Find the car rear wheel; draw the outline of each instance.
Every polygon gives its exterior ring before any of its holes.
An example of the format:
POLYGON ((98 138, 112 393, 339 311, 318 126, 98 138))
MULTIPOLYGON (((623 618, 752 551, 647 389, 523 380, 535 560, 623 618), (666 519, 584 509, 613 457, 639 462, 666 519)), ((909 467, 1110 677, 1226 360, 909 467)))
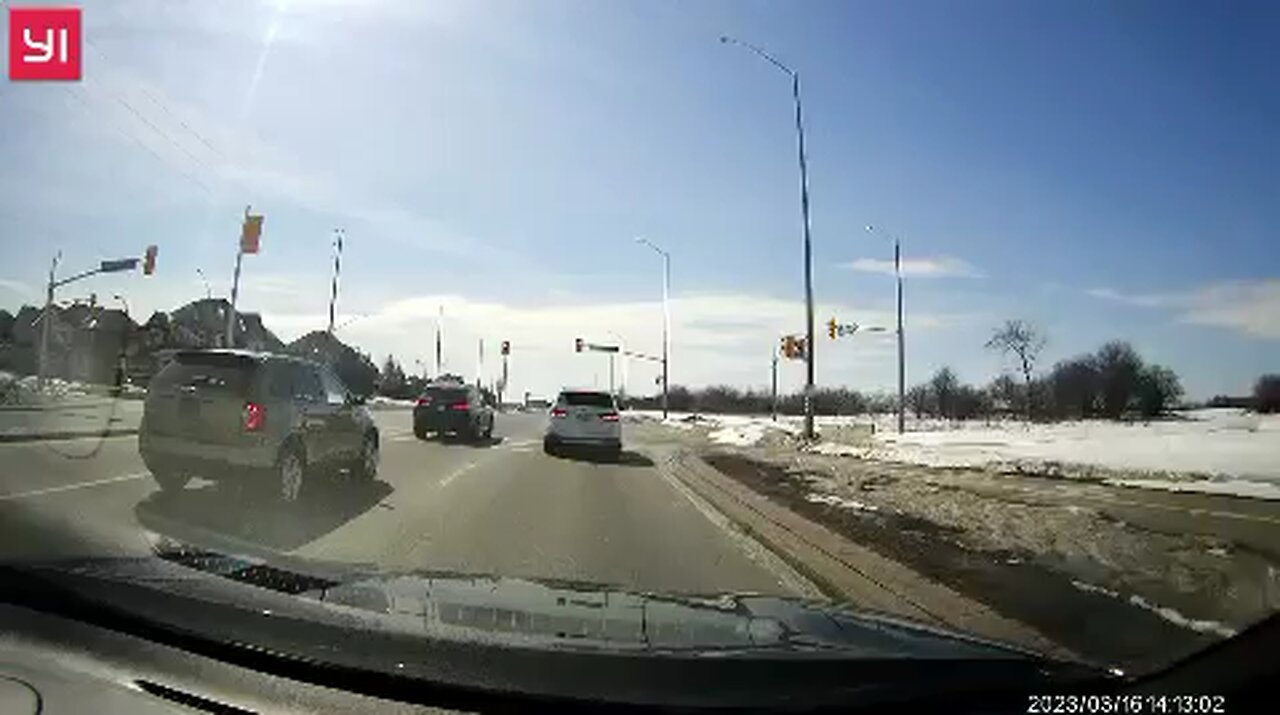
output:
POLYGON ((494 423, 491 418, 486 427, 484 432, 483 437, 486 441, 491 440, 493 436, 494 427, 494 423))
POLYGON ((152 476, 163 493, 175 493, 181 491, 190 480, 190 476, 179 472, 164 470, 152 472, 152 476))
POLYGON ((284 503, 295 503, 301 498, 305 478, 306 464, 302 450, 292 445, 287 445, 282 451, 276 463, 277 489, 277 498, 284 503))
POLYGON ((379 445, 377 436, 370 434, 365 437, 357 463, 352 468, 352 474, 360 481, 371 481, 376 477, 379 461, 379 445))
POLYGON ((549 437, 545 437, 543 443, 544 453, 555 456, 559 451, 559 446, 557 441, 549 437))
POLYGON ((414 425, 413 432, 416 438, 420 440, 426 440, 428 437, 428 433, 426 429, 420 426, 414 425))

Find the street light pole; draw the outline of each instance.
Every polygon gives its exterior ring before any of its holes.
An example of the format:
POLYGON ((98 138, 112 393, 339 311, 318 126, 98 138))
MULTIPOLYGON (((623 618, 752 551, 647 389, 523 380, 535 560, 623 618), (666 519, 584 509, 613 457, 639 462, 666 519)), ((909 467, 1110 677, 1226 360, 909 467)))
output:
POLYGON ((669 301, 670 273, 670 254, 657 246, 644 237, 637 237, 637 241, 649 247, 660 255, 663 260, 663 324, 662 347, 662 407, 664 420, 668 418, 669 412, 668 394, 669 384, 669 344, 670 324, 669 301))
POLYGON ((201 268, 197 267, 196 270, 197 274, 199 275, 206 290, 206 299, 211 299, 211 289, 208 281, 206 276, 201 268))
POLYGON ((335 330, 336 305, 338 294, 338 287, 340 272, 340 264, 343 247, 344 230, 340 228, 334 230, 335 238, 335 250, 333 264, 333 271, 331 287, 331 295, 328 308, 328 331, 331 337, 335 330))
MULTIPOLYGON (((898 434, 905 432, 905 351, 903 278, 901 268, 901 258, 900 239, 895 235, 892 239, 894 244, 894 268, 896 285, 897 351, 897 389, 898 395, 896 420, 898 434)), ((873 226, 868 225, 866 228, 869 233, 880 235, 873 226)))
POLYGON ((728 36, 720 36, 720 42, 728 44, 735 44, 750 50, 788 75, 792 82, 800 180, 800 194, 803 228, 804 276, 806 309, 806 383, 804 400, 805 420, 805 438, 811 440, 815 438, 814 426, 813 395, 815 383, 815 354, 816 350, 812 276, 811 226, 807 172, 807 162, 799 74, 757 46, 728 36))

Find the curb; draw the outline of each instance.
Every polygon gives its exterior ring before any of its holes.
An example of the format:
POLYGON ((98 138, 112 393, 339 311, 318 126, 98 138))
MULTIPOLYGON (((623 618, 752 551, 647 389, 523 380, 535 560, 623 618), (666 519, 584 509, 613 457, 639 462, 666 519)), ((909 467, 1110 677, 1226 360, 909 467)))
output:
POLYGON ((102 438, 137 434, 139 430, 135 428, 115 428, 100 430, 71 430, 51 432, 31 433, 0 433, 0 443, 17 443, 60 440, 88 438, 102 438))
POLYGON ((774 502, 705 464, 695 452, 685 449, 672 456, 672 474, 744 532, 814 584, 829 597, 861 611, 868 611, 928 624, 1062 658, 1077 660, 1077 656, 1023 623, 1002 616, 990 608, 921 575, 903 564, 883 557, 774 502))

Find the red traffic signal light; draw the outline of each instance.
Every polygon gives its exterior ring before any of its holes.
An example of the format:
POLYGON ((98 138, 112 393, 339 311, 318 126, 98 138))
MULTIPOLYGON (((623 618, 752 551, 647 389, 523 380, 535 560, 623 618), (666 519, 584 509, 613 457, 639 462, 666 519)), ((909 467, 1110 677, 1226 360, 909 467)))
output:
POLYGON ((157 245, 149 245, 146 249, 144 257, 144 262, 143 269, 144 275, 152 275, 155 270, 156 260, 158 249, 157 245))
POLYGON ((501 344, 501 355, 505 356, 510 354, 510 341, 504 340, 501 344))
POLYGON ((581 353, 584 349, 584 340, 581 338, 575 338, 575 352, 581 353))

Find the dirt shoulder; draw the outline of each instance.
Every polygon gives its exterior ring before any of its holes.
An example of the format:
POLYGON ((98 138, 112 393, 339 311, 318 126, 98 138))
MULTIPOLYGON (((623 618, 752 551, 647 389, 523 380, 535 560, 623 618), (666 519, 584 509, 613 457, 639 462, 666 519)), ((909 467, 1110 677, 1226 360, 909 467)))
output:
POLYGON ((993 610, 999 616, 1021 623, 1069 651, 1095 662, 1138 670, 1169 661, 1231 635, 1280 608, 1280 504, 1212 495, 1171 493, 1119 487, 1065 477, 1028 476, 992 470, 935 468, 802 452, 780 440, 742 447, 709 444, 702 427, 675 429, 654 425, 717 471, 800 517, 993 610))

